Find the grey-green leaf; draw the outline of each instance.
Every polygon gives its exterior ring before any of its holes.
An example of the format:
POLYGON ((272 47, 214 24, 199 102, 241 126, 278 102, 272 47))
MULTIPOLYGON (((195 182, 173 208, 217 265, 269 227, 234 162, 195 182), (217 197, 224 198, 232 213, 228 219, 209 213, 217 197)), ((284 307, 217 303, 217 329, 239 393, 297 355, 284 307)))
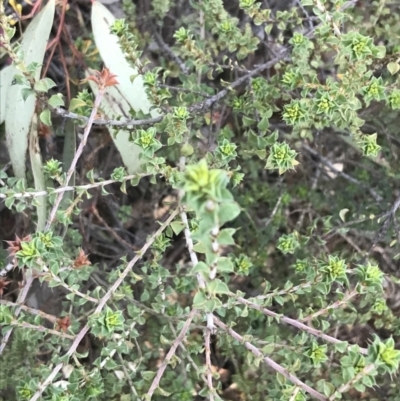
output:
MULTIPOLYGON (((32 120, 30 128, 29 143, 29 149, 30 159, 34 181, 36 191, 41 191, 46 190, 46 185, 41 154, 39 145, 38 132, 37 120, 37 116, 38 115, 34 114, 32 120)), ((38 217, 37 226, 37 231, 43 231, 46 223, 47 213, 46 196, 40 196, 36 198, 37 202, 37 213, 38 217)))
MULTIPOLYGON (((92 6, 92 14, 91 19, 94 38, 97 47, 106 67, 110 69, 111 73, 116 74, 119 84, 115 86, 107 88, 106 94, 102 103, 102 108, 109 119, 117 117, 130 118, 129 112, 132 108, 135 112, 141 111, 146 114, 150 113, 152 117, 156 117, 160 114, 156 109, 151 110, 151 104, 149 100, 143 84, 143 79, 136 69, 132 67, 126 59, 119 45, 117 36, 110 33, 110 28, 116 19, 101 2, 95 1, 92 6), (136 76, 132 83, 131 76, 136 76)), ((129 141, 129 132, 122 130, 118 131, 110 127, 110 133, 127 169, 130 174, 136 174, 140 169, 139 156, 141 149, 136 145, 129 141)), ((97 87, 90 81, 92 89, 96 94, 97 87)))
POLYGON ((12 66, 8 66, 6 67, 0 71, 0 124, 4 123, 5 118, 6 108, 6 102, 8 89, 10 85, 12 78, 12 66))
MULTIPOLYGON (((141 152, 141 148, 128 139, 131 137, 129 132, 125 130, 120 130, 109 127, 108 129, 116 147, 121 155, 123 162, 126 167, 129 174, 132 175, 136 173, 140 170, 140 163, 139 156, 141 152)), ((110 119, 115 118, 118 116, 128 117, 131 108, 129 104, 117 87, 108 87, 101 103, 101 108, 110 119)), ((96 95, 98 91, 97 85, 93 82, 89 81, 92 90, 96 95)))
MULTIPOLYGON (((11 78, 7 90, 7 103, 5 109, 5 116, 7 145, 15 176, 19 178, 25 178, 25 160, 28 147, 28 138, 35 107, 36 96, 29 96, 25 101, 22 96, 22 87, 19 85, 11 85, 11 78)), ((26 66, 32 63, 42 63, 53 22, 55 7, 55 0, 50 0, 43 9, 32 21, 26 30, 22 41, 20 50, 24 56, 23 62, 26 66)), ((13 77, 18 71, 13 65, 8 73, 13 77)), ((40 69, 37 69, 35 76, 36 81, 40 78, 40 69)))

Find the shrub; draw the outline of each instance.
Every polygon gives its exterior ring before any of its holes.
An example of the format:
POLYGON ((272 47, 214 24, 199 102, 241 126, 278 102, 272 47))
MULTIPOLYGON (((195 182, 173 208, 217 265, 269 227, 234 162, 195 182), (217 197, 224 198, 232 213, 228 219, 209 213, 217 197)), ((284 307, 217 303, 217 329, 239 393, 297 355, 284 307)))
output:
MULTIPOLYGON (((0 209, 9 255, 1 254, 0 309, 2 368, 0 396, 8 400, 194 400, 198 399, 305 400, 400 400, 399 386, 395 384, 400 361, 400 335, 398 271, 399 224, 396 214, 400 205, 398 162, 399 134, 400 7, 394 3, 308 0, 275 2, 204 0, 200 2, 154 0, 143 5, 124 0, 125 19, 116 19, 100 2, 92 2, 90 27, 76 21, 89 16, 87 7, 50 0, 45 6, 36 1, 21 41, 17 41, 22 26, 8 9, 0 8, 0 43, 11 64, 1 71, 1 113, 9 159, 0 172, 0 196, 6 208, 0 209), (15 222, 15 236, 6 220, 15 222)), ((19 17, 26 11, 17 2, 9 2, 19 17)))

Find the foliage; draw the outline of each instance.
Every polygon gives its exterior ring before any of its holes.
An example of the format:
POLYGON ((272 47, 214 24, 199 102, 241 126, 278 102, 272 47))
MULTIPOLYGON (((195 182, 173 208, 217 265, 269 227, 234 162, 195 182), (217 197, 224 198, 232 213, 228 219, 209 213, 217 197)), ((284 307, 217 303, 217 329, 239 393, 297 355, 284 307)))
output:
POLYGON ((94 400, 231 399, 272 400, 400 400, 400 391, 395 378, 400 365, 399 226, 397 214, 400 206, 399 176, 400 42, 400 6, 394 3, 334 0, 264 1, 251 0, 150 1, 143 10, 139 2, 123 1, 124 19, 118 19, 98 0, 89 6, 66 1, 35 2, 28 24, 18 19, 27 11, 16 0, 0 6, 0 53, 12 64, 1 71, 1 97, 9 96, 6 107, 1 103, 0 124, 4 121, 9 161, 0 153, 4 167, 0 171, 0 217, 14 222, 15 230, 2 231, 9 256, 0 253, 0 296, 1 354, 0 399, 66 401, 94 400), (83 15, 91 24, 81 23, 83 15))

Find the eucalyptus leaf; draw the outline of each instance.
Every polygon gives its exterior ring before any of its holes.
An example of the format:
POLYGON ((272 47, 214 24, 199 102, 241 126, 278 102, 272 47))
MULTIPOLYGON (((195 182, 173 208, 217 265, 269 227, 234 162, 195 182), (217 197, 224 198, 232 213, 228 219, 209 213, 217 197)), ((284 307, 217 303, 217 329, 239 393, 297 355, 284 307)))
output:
MULTIPOLYGON (((116 74, 119 84, 112 87, 108 87, 101 105, 103 110, 109 119, 114 118, 117 116, 122 116, 127 119, 131 118, 130 112, 132 109, 136 112, 140 111, 153 117, 160 116, 159 112, 151 107, 143 82, 143 78, 136 69, 132 67, 126 59, 123 52, 120 47, 117 36, 111 33, 110 29, 115 19, 108 9, 99 2, 94 0, 92 7, 92 14, 91 19, 94 38, 97 47, 106 67, 110 69, 111 73, 116 74), (135 77, 133 81, 131 79, 132 75, 135 77)), ((136 174, 140 169, 139 155, 141 151, 140 147, 134 144, 129 140, 130 134, 124 130, 119 130, 109 127, 110 133, 126 167, 129 174, 136 174)), ((91 80, 90 83, 92 90, 97 94, 97 87, 91 80)))
MULTIPOLYGON (((123 163, 126 167, 129 174, 132 175, 136 173, 140 170, 140 163, 139 156, 142 151, 140 147, 130 141, 130 133, 125 130, 120 130, 108 127, 111 136, 116 147, 121 155, 123 163)), ((113 116, 123 115, 128 117, 129 115, 130 106, 115 87, 108 87, 105 93, 101 104, 101 108, 109 118, 113 118, 113 116)), ((96 84, 91 81, 89 81, 91 88, 96 95, 98 91, 96 84)))
POLYGON ((111 73, 116 74, 119 85, 115 86, 134 111, 141 111, 145 114, 150 113, 152 117, 157 117, 160 113, 155 110, 150 110, 151 104, 146 93, 143 83, 143 79, 136 69, 132 67, 126 59, 123 52, 120 47, 117 36, 111 33, 110 29, 116 19, 107 8, 98 1, 93 1, 91 20, 94 39, 97 47, 106 67, 110 69, 111 73), (132 83, 131 76, 135 76, 132 83))
MULTIPOLYGON (((76 125, 73 120, 69 119, 65 125, 65 134, 63 152, 63 172, 67 173, 71 165, 76 152, 76 125)), ((63 198, 61 206, 62 206, 62 209, 66 209, 69 205, 69 202, 73 199, 74 191, 66 191, 63 198)), ((68 184, 74 186, 75 184, 75 172, 74 172, 68 184)))
POLYGON ((5 118, 6 106, 6 102, 8 90, 9 87, 12 79, 12 73, 13 69, 12 66, 8 66, 6 67, 0 71, 0 124, 4 123, 5 118))
MULTIPOLYGON (((19 178, 25 178, 26 165, 25 164, 26 154, 28 147, 28 138, 31 126, 31 123, 35 108, 36 96, 29 96, 25 101, 22 96, 22 87, 19 85, 12 85, 12 79, 7 89, 7 103, 5 109, 6 137, 8 149, 15 176, 19 178)), ((32 63, 37 63, 42 64, 54 18, 55 4, 55 0, 49 0, 47 4, 37 16, 31 22, 24 33, 20 49, 20 54, 23 54, 23 61, 26 66, 32 63)), ((12 77, 19 71, 13 65, 8 73, 12 77)), ((40 67, 35 71, 35 80, 39 80, 40 76, 40 67)))
MULTIPOLYGON (((30 128, 29 143, 29 149, 30 159, 35 186, 35 190, 38 191, 46 190, 46 185, 41 154, 39 144, 38 131, 37 116, 38 115, 34 114, 32 120, 30 128)), ((37 226, 37 231, 43 231, 45 227, 47 217, 47 213, 46 196, 41 196, 36 198, 37 202, 37 213, 38 217, 37 226)))

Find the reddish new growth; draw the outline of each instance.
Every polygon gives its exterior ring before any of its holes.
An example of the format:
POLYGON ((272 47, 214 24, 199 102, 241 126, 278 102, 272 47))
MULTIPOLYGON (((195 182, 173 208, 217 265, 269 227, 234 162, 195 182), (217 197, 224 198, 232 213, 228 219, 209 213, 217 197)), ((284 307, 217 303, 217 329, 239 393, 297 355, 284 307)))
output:
POLYGON ((100 90, 104 90, 105 88, 109 86, 113 86, 119 84, 119 83, 116 78, 116 75, 110 72, 111 71, 107 68, 102 68, 104 69, 100 72, 98 71, 94 71, 92 75, 88 76, 87 79, 90 80, 94 81, 98 86, 100 90))
POLYGON ((88 258, 88 254, 87 256, 81 248, 79 254, 74 261, 73 267, 78 269, 84 266, 88 266, 92 264, 88 258))
POLYGON ((3 296, 5 287, 10 283, 12 282, 10 281, 6 281, 5 278, 0 278, 0 299, 3 296))
MULTIPOLYGON (((16 239, 13 241, 4 241, 9 245, 7 249, 9 253, 9 257, 10 256, 14 259, 15 256, 17 252, 18 252, 22 249, 21 247, 21 243, 24 242, 28 242, 32 239, 30 235, 26 236, 21 239, 16 235, 16 239)), ((15 259, 14 262, 15 264, 15 259)))
POLYGON ((69 316, 66 316, 62 318, 58 318, 56 322, 57 322, 56 329, 65 333, 67 331, 71 324, 71 320, 69 316))

